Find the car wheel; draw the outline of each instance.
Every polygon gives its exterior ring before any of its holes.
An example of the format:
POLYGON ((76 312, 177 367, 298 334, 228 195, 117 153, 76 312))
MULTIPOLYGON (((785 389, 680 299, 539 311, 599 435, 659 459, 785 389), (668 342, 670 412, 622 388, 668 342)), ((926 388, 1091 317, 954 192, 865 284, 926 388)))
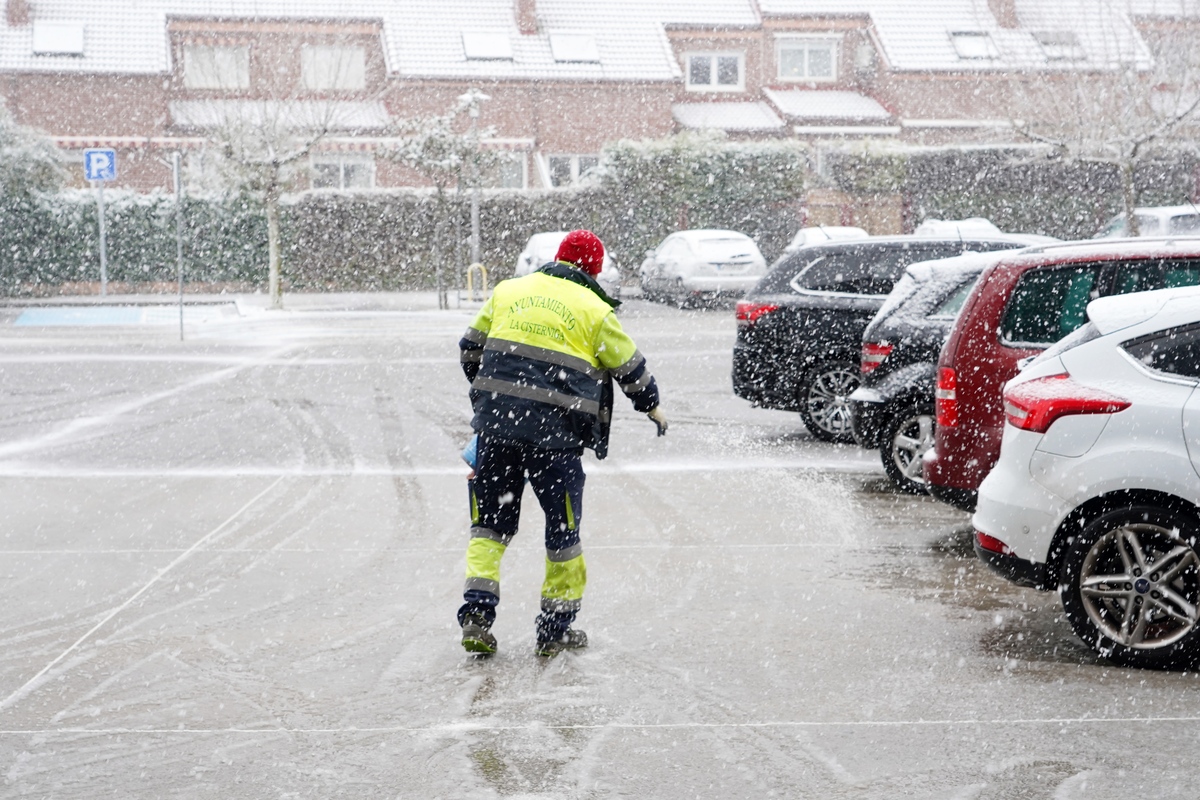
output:
POLYGON ((885 471, 896 487, 904 492, 915 494, 927 494, 928 490, 923 474, 923 455, 934 445, 935 417, 931 408, 909 407, 894 416, 886 431, 880 448, 881 458, 885 471))
POLYGON ((1060 593, 1066 615, 1077 634, 1091 647, 1111 661, 1127 666, 1157 668, 1190 667, 1200 662, 1200 555, 1196 551, 1200 525, 1192 515, 1149 505, 1115 509, 1091 521, 1068 545, 1061 572, 1060 593))
POLYGON ((800 414, 805 425, 816 438, 829 442, 848 443, 853 441, 851 430, 848 397, 859 385, 859 373, 857 365, 846 362, 828 362, 808 372, 801 383, 800 392, 800 414))

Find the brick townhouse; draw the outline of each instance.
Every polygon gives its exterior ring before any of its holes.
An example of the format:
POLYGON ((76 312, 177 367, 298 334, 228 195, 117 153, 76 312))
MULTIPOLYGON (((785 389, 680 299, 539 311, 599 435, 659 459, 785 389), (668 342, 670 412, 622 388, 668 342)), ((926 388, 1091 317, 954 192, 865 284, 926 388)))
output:
POLYGON ((101 145, 119 149, 120 185, 143 191, 171 185, 166 155, 180 149, 194 159, 203 152, 206 132, 225 119, 286 119, 299 126, 318 114, 332 130, 311 155, 309 179, 313 188, 368 188, 414 184, 420 179, 378 155, 395 121, 446 112, 466 89, 478 86, 489 96, 478 121, 496 132, 486 145, 504 152, 502 168, 488 178, 493 185, 528 189, 569 185, 594 165, 607 142, 662 136, 685 129, 720 129, 735 137, 796 137, 815 144, 881 140, 918 145, 1011 143, 1017 140, 1009 122, 1024 86, 1132 63, 1145 70, 1153 59, 1149 44, 1182 37, 1185 49, 1197 40, 1198 0, 1128 0, 1128 4, 1069 0, 690 0, 285 0, 142 0, 134 4, 95 0, 0 0, 0 95, 18 122, 46 131, 68 152, 101 145))

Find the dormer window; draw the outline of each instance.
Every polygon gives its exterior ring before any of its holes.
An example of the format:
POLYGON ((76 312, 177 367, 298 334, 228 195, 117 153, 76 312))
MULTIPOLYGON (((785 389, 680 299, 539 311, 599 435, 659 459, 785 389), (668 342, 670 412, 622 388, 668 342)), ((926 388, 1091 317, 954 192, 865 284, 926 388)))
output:
POLYGON ((1072 31, 1062 30, 1033 31, 1033 36, 1043 51, 1047 59, 1051 61, 1064 60, 1081 60, 1086 58, 1086 54, 1083 49, 1076 34, 1072 31))
POLYGON ((779 37, 777 41, 778 79, 785 81, 800 81, 807 82, 836 80, 836 71, 838 42, 832 38, 790 37, 779 37))
POLYGON ((32 47, 34 55, 55 55, 84 56, 84 27, 81 23, 47 22, 38 21, 33 23, 32 32, 32 47))
POLYGON ((461 33, 464 53, 468 60, 513 60, 513 53, 510 38, 507 33, 481 32, 464 32, 461 33))
POLYGON ((744 55, 740 52, 693 52, 685 55, 687 89, 695 91, 742 91, 744 84, 744 55))
POLYGON ((577 34, 550 34, 549 39, 552 55, 555 61, 561 63, 599 63, 600 59, 595 39, 591 35, 577 34))
POLYGON ((998 58, 998 52, 990 35, 982 31, 956 31, 949 34, 958 58, 965 60, 981 60, 998 58))
POLYGON ((249 46, 216 46, 193 44, 183 46, 183 80, 185 88, 194 89, 235 90, 246 89, 250 87, 249 46))
POLYGON ((363 90, 366 85, 366 60, 364 48, 351 46, 304 46, 301 50, 301 72, 304 85, 307 89, 318 91, 325 90, 363 90))

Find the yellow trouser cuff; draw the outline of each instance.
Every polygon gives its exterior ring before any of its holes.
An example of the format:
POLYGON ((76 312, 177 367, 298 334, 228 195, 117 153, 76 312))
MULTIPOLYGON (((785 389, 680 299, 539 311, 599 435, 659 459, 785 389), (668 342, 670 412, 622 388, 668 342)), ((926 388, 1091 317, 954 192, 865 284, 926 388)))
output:
POLYGON ((469 543, 466 556, 466 578, 482 578, 498 582, 500 578, 500 562, 506 550, 506 545, 487 538, 472 538, 469 543))
POLYGON ((547 558, 545 566, 545 579, 542 590, 542 597, 547 599, 577 601, 582 599, 587 579, 586 568, 583 556, 581 555, 567 561, 561 562, 553 562, 547 558))

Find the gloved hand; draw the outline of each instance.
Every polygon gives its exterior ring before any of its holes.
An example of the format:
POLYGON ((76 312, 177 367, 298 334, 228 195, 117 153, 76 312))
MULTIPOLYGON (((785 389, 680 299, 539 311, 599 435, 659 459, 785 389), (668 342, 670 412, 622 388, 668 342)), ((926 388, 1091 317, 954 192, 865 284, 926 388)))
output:
POLYGON ((663 436, 667 433, 668 427, 668 422, 661 406, 657 406, 647 413, 648 418, 657 426, 657 436, 663 436))

